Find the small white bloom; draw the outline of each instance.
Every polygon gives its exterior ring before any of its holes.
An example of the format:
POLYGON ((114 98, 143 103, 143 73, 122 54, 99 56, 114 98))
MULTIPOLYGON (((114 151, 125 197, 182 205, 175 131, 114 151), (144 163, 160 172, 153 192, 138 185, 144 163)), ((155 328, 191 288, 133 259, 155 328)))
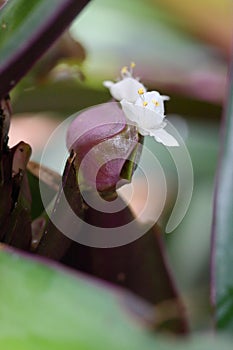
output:
POLYGON ((123 110, 125 114, 129 121, 136 125, 140 134, 144 136, 148 135, 154 137, 155 140, 167 146, 178 146, 178 143, 174 137, 164 130, 166 124, 164 112, 164 101, 169 97, 160 95, 157 91, 153 91, 144 93, 144 89, 139 89, 138 92, 139 96, 134 104, 124 99, 120 102, 123 110))
POLYGON ((137 100, 138 96, 138 90, 143 88, 145 92, 146 91, 145 87, 138 80, 133 77, 133 69, 136 65, 132 62, 130 66, 130 70, 126 66, 121 69, 121 77, 122 79, 115 83, 111 81, 104 81, 103 84, 105 87, 109 88, 111 94, 116 100, 120 101, 124 99, 130 102, 134 102, 137 100))

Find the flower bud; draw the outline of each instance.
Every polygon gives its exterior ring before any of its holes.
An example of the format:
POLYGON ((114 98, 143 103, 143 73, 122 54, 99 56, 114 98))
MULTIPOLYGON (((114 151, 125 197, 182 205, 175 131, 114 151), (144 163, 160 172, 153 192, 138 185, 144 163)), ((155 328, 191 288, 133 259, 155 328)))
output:
POLYGON ((74 120, 69 127, 67 135, 67 146, 70 151, 73 150, 76 154, 76 159, 75 164, 77 173, 79 186, 84 186, 84 189, 96 188, 100 192, 105 192, 115 190, 119 185, 119 181, 125 179, 129 181, 135 168, 132 163, 136 156, 139 143, 139 135, 135 127, 127 124, 125 116, 117 102, 110 102, 86 110, 80 113, 74 120))

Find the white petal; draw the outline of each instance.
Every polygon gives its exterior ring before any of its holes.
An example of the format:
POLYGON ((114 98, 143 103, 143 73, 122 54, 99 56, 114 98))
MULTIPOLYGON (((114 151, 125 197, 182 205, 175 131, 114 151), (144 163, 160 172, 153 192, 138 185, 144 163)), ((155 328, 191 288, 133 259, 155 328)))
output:
POLYGON ((120 102, 123 110, 126 116, 130 121, 135 122, 138 126, 139 128, 148 130, 152 129, 156 129, 160 128, 164 118, 164 115, 159 114, 147 108, 136 105, 125 100, 124 100, 120 102))
POLYGON ((167 101, 170 100, 170 97, 166 95, 161 95, 161 97, 163 101, 167 101))
POLYGON ((138 124, 136 125, 140 124, 140 120, 144 117, 139 114, 142 112, 142 108, 141 111, 137 106, 132 103, 125 100, 121 100, 120 103, 124 113, 125 113, 126 118, 132 122, 138 124))
POLYGON ((138 132, 143 136, 150 136, 150 131, 146 129, 138 127, 138 132))
POLYGON ((160 130, 155 130, 151 131, 151 132, 150 136, 153 136, 157 142, 159 142, 165 145, 166 146, 179 146, 178 142, 176 140, 173 136, 163 129, 158 129, 160 130))
POLYGON ((162 97, 158 91, 151 91, 143 94, 143 97, 141 96, 140 95, 136 101, 136 105, 142 106, 144 101, 148 103, 147 104, 146 108, 156 112, 160 114, 164 114, 164 102, 162 98, 162 97), (158 102, 158 105, 155 105, 155 101, 158 102))
POLYGON ((103 84, 105 87, 109 88, 115 84, 111 81, 104 81, 103 84))
POLYGON ((119 101, 123 100, 124 99, 130 102, 135 102, 138 97, 138 90, 142 88, 146 91, 145 87, 140 82, 133 78, 129 77, 128 77, 114 84, 110 87, 110 92, 115 99, 119 101))
POLYGON ((161 114, 151 110, 144 107, 139 107, 140 111, 141 109, 140 120, 140 126, 142 126, 146 129, 155 129, 160 128, 161 124, 162 123, 165 116, 161 114))

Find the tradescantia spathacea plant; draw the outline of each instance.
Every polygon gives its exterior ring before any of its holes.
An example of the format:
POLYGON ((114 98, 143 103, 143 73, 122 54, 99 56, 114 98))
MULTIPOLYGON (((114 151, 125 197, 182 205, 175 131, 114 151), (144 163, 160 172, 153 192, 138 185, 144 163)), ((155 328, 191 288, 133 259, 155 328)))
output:
MULTIPOLYGON (((8 134, 12 112, 8 93, 59 36, 88 1, 60 0, 31 0, 9 0, 1 10, 0 15, 1 32, 0 39, 0 95, 1 100, 0 117, 0 239, 1 243, 0 260, 1 281, 0 292, 0 313, 3 324, 0 331, 0 346, 7 349, 171 349, 198 349, 199 345, 206 349, 217 349, 223 343, 217 339, 213 342, 207 337, 193 339, 184 343, 162 339, 166 333, 184 335, 189 332, 187 314, 168 265, 160 227, 156 223, 140 237, 125 244, 111 245, 105 241, 98 245, 98 234, 104 229, 108 236, 113 232, 120 234, 120 227, 133 223, 126 232, 129 236, 144 229, 127 205, 118 197, 117 189, 130 181, 139 163, 145 135, 168 147, 179 147, 178 141, 167 131, 164 104, 169 98, 156 91, 148 91, 142 83, 133 76, 134 63, 121 69, 121 78, 115 82, 108 81, 104 82, 114 100, 85 110, 75 116, 67 131, 66 142, 69 154, 62 177, 42 166, 40 173, 51 200, 47 209, 39 197, 38 165, 29 161, 31 152, 30 146, 22 141, 11 149, 8 145, 8 134), (119 211, 101 211, 102 201, 111 204, 118 199, 119 211), (35 201, 40 201, 41 212, 34 214, 35 201), (90 233, 91 227, 96 228, 96 236, 90 233), (91 207, 89 200, 96 205, 91 207)), ((231 342, 223 342, 225 349, 230 349, 231 342)))

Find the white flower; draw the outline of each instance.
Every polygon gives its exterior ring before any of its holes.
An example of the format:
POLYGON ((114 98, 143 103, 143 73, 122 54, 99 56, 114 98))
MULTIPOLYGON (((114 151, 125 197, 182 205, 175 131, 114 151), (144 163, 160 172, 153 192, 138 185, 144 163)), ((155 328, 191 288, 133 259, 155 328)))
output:
POLYGON ((103 84, 105 87, 109 88, 110 92, 114 99, 120 101, 124 99, 130 102, 134 102, 137 100, 138 96, 138 90, 143 88, 145 92, 146 91, 145 87, 138 80, 133 77, 133 68, 135 67, 135 63, 132 62, 130 66, 130 71, 126 66, 121 69, 121 77, 122 79, 115 83, 111 81, 104 81, 103 84))
POLYGON ((166 124, 164 112, 164 101, 169 99, 169 97, 160 95, 157 91, 153 91, 144 93, 144 89, 139 89, 138 92, 139 96, 134 104, 124 99, 120 102, 123 110, 125 114, 129 121, 136 125, 140 134, 144 136, 148 135, 154 137, 155 140, 167 146, 178 146, 178 143, 174 137, 164 130, 166 124))

